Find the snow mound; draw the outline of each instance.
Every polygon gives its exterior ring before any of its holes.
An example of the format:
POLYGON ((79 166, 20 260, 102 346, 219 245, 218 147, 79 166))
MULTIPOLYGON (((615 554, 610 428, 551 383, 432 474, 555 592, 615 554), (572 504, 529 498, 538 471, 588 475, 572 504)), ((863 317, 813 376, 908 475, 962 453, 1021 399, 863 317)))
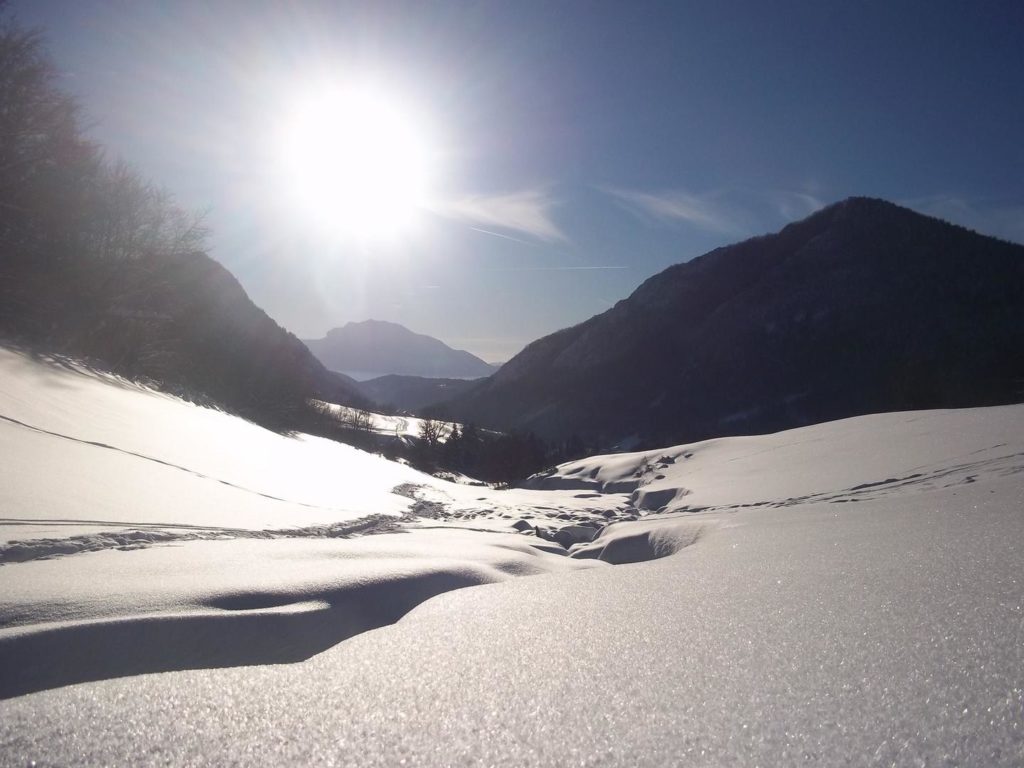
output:
POLYGON ((625 564, 643 562, 673 555, 696 541, 704 526, 691 520, 664 519, 616 523, 606 526, 592 542, 577 544, 570 549, 570 557, 577 558, 597 559, 612 564, 625 564))
POLYGON ((154 672, 188 669, 299 662, 359 633, 394 623, 417 605, 443 592, 525 576, 600 566, 544 551, 525 537, 454 530, 418 530, 409 533, 340 540, 201 541, 143 551, 99 552, 68 559, 22 563, 4 571, 4 596, 0 601, 0 698, 81 682, 154 672))

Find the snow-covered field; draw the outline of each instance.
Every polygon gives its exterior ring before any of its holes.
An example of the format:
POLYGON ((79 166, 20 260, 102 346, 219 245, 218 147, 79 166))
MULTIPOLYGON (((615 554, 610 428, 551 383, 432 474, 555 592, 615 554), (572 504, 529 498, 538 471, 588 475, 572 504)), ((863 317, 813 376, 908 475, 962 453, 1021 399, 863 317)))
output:
MULTIPOLYGON (((200 407, 67 362, 38 360, 0 348, 0 454, 4 457, 0 490, 0 563, 15 557, 12 541, 22 553, 28 541, 51 540, 54 555, 59 548, 88 549, 145 544, 153 537, 225 538, 279 531, 294 535, 322 535, 325 525, 337 533, 375 521, 378 515, 397 519, 409 514, 415 499, 444 503, 465 517, 500 508, 505 515, 535 499, 543 515, 549 495, 526 491, 507 493, 443 482, 410 468, 339 443, 307 435, 283 436, 223 413, 200 407)), ((562 494, 576 515, 590 506, 567 492, 562 494)))
POLYGON ((531 478, 527 486, 537 489, 557 489, 629 494, 630 502, 642 510, 654 512, 686 512, 742 509, 749 507, 774 508, 814 502, 849 503, 946 488, 1013 474, 1021 467, 1024 442, 1024 408, 1018 407, 907 412, 864 416, 762 436, 720 438, 661 450, 593 457, 571 462, 531 478))
MULTIPOLYGON (((422 435, 423 425, 426 420, 420 417, 383 414, 330 403, 321 403, 343 422, 352 424, 363 423, 367 430, 384 437, 405 438, 418 438, 422 435)), ((455 426, 455 422, 436 421, 439 442, 445 442, 451 434, 455 426)))
POLYGON ((447 483, 351 448, 306 436, 288 437, 73 366, 0 351, 0 529, 0 692, 0 760, 2 764, 677 765, 1022 765, 1024 754, 1024 406, 872 415, 761 437, 733 438, 568 463, 512 492, 447 483), (607 524, 599 536, 568 551, 539 533, 607 524))

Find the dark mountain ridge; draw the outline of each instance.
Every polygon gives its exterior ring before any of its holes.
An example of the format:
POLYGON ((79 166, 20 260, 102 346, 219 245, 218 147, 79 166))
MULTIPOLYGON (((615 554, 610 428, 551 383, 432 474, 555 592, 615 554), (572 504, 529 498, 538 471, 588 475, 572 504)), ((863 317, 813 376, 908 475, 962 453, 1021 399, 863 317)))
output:
POLYGON ((323 339, 305 340, 305 344, 328 368, 361 378, 372 378, 390 374, 431 378, 479 378, 494 373, 494 368, 486 362, 466 351, 453 349, 438 339, 414 332, 399 324, 385 321, 367 320, 360 322, 351 322, 339 328, 330 329, 323 339))
POLYGON ((1024 395, 1024 248, 933 219, 879 199, 852 198, 826 208, 773 234, 717 249, 651 277, 615 307, 580 324, 533 342, 496 374, 447 406, 454 416, 499 429, 530 429, 550 438, 563 438, 574 433, 609 445, 633 436, 641 445, 662 445, 722 435, 768 432, 865 413, 922 408, 981 406, 1019 401, 1024 395))
POLYGON ((37 349, 85 357, 127 377, 146 379, 186 397, 209 401, 272 427, 289 428, 310 397, 353 406, 367 403, 352 379, 326 369, 295 336, 284 329, 253 303, 232 273, 201 251, 174 255, 145 255, 112 263, 97 260, 65 265, 60 271, 47 273, 42 281, 25 274, 17 283, 18 313, 0 313, 0 329, 37 349))

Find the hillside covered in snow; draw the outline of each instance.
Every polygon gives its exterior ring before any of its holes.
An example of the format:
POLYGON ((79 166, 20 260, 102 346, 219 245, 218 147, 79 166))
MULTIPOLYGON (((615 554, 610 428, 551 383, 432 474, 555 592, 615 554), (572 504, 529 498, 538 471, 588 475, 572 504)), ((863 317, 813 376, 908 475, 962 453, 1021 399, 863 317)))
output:
POLYGON ((756 437, 723 438, 640 453, 591 457, 559 466, 508 492, 449 483, 347 446, 301 435, 284 436, 73 363, 0 352, 0 438, 4 459, 0 559, 0 763, 9 764, 275 763, 564 765, 703 764, 1020 764, 1024 751, 1024 673, 1022 669, 1024 498, 1024 406, 877 414, 756 437))

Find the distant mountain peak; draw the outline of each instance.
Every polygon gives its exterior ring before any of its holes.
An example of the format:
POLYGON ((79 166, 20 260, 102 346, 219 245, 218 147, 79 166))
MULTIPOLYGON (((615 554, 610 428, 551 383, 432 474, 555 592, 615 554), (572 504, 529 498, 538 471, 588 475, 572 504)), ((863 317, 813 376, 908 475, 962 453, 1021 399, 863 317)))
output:
POLYGON ((378 320, 371 318, 359 321, 349 321, 343 326, 330 329, 326 335, 344 333, 346 329, 353 328, 376 329, 387 329, 405 333, 411 335, 419 335, 402 325, 391 321, 378 320))
POLYGON ((486 362, 466 351, 454 349, 438 339, 424 334, 419 334, 398 323, 372 319, 349 322, 342 326, 329 330, 324 338, 304 341, 310 350, 329 368, 363 380, 391 374, 432 378, 468 379, 488 376, 496 370, 486 362))
POLYGON ((864 223, 874 226, 899 222, 905 224, 911 221, 923 222, 928 221, 961 229, 965 228, 919 212, 905 206, 880 198, 861 196, 852 196, 824 207, 804 219, 789 224, 783 231, 792 227, 809 226, 825 222, 831 225, 864 223))
POLYGON ((823 208, 822 211, 831 209, 842 210, 876 211, 881 210, 899 210, 910 211, 908 209, 885 199, 867 196, 851 196, 823 208))

